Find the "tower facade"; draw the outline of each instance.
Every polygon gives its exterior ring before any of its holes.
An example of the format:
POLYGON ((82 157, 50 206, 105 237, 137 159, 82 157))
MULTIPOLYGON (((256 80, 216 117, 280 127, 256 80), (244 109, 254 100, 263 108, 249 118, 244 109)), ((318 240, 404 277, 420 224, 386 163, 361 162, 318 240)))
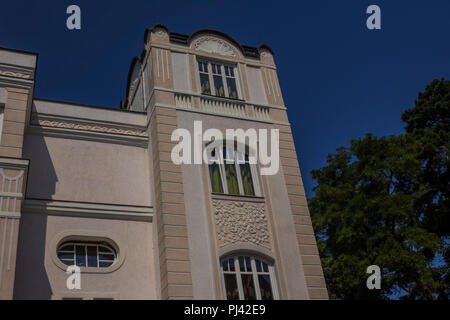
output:
POLYGON ((0 155, 1 175, 4 180, 2 194, 3 203, 0 227, 0 267, 0 295, 5 299, 324 299, 328 297, 306 199, 291 130, 278 79, 272 50, 266 44, 257 48, 241 45, 227 34, 211 30, 200 30, 190 35, 170 32, 164 25, 157 25, 145 32, 143 53, 132 60, 127 83, 127 96, 118 110, 33 98, 33 82, 37 56, 33 54, 0 49, 0 77, 4 66, 14 69, 0 81, 0 102, 4 111, 0 155), (276 171, 265 174, 268 164, 249 160, 263 146, 259 134, 256 144, 249 143, 252 130, 258 132, 276 133, 278 154, 271 145, 269 154, 276 155, 276 171), (67 285, 67 266, 77 265, 81 271, 81 288, 70 290, 67 285), (247 135, 243 143, 227 137, 226 131, 239 129, 247 135), (223 140, 205 138, 208 132, 222 133, 223 140), (177 162, 175 155, 195 160, 177 162), (180 145, 194 147, 180 151, 180 145))

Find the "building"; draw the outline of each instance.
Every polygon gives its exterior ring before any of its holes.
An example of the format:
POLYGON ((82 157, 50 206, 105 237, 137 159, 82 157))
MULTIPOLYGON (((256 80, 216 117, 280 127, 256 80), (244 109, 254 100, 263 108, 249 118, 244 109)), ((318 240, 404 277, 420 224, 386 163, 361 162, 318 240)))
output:
POLYGON ((0 104, 1 108, 0 173, 0 299, 324 299, 328 297, 301 177, 292 135, 278 80, 272 50, 264 44, 257 48, 241 45, 228 35, 214 30, 200 30, 190 35, 174 33, 161 24, 146 30, 143 53, 132 60, 127 83, 127 96, 118 110, 35 98, 33 94, 38 55, 34 53, 0 48, 0 104), (248 163, 174 164, 170 154, 177 142, 170 141, 174 129, 181 128, 194 132, 194 121, 202 121, 202 129, 279 129, 280 145, 280 168, 275 175, 260 175, 260 166, 248 163), (81 268, 81 290, 68 290, 66 267, 75 264, 81 268))

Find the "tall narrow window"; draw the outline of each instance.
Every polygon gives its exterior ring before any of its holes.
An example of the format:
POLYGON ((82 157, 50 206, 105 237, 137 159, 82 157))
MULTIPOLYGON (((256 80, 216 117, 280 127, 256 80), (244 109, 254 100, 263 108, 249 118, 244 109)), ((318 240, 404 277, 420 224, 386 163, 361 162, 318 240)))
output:
POLYGON ((237 280, 235 272, 235 266, 234 259, 230 259, 222 261, 222 269, 224 273, 224 276, 226 291, 227 300, 238 300, 239 298, 239 288, 238 290, 237 280))
POLYGON ((248 153, 244 155, 243 163, 240 163, 239 166, 241 174, 243 189, 244 194, 246 195, 253 196, 255 195, 250 165, 248 153))
POLYGON ((228 300, 271 300, 275 299, 275 294, 274 271, 273 266, 262 260, 256 257, 246 256, 235 256, 221 261, 221 267, 223 275, 226 296, 228 300))
POLYGON ((225 88, 223 83, 221 65, 216 64, 212 63, 211 65, 212 69, 212 73, 214 82, 215 95, 218 96, 224 97, 225 95, 225 88))
POLYGON ((238 98, 238 94, 237 90, 236 81, 234 74, 234 68, 228 66, 224 66, 226 79, 227 86, 228 92, 228 96, 231 98, 236 99, 238 98))
POLYGON ((235 154, 234 150, 230 150, 225 147, 224 145, 223 152, 225 169, 228 193, 229 194, 239 195, 240 193, 237 172, 236 167, 236 163, 234 155, 235 154))
POLYGON ((219 158, 218 153, 216 148, 215 148, 211 150, 210 156, 209 171, 210 175, 211 187, 213 193, 224 193, 223 187, 222 184, 222 179, 221 172, 219 164, 219 158))
POLYGON ((208 67, 208 63, 202 62, 198 62, 200 78, 201 92, 203 94, 211 94, 211 88, 210 84, 208 67))

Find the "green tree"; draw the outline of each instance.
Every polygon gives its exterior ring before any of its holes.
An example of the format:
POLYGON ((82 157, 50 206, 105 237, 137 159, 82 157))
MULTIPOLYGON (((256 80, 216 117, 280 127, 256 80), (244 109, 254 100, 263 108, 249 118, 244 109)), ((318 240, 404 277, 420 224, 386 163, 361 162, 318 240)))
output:
POLYGON ((311 172, 318 185, 314 189, 315 195, 310 201, 310 208, 330 297, 341 299, 387 299, 394 294, 404 299, 422 299, 445 298, 449 288, 446 279, 446 269, 436 265, 435 257, 444 246, 447 226, 440 226, 448 213, 448 198, 445 193, 448 189, 448 178, 444 164, 448 165, 448 82, 441 80, 430 85, 416 102, 416 107, 405 112, 404 119, 407 123, 407 135, 376 138, 368 133, 364 139, 352 140, 348 148, 342 147, 328 157, 327 166, 311 172), (378 265, 382 270, 381 290, 369 290, 366 285, 367 274, 366 270, 369 265, 378 265), (423 109, 434 108, 434 116, 423 109), (429 138, 424 140, 424 130, 429 138), (439 210, 439 218, 433 215, 439 210), (424 116, 433 120, 423 120, 424 116))
POLYGON ((445 263, 441 271, 441 277, 445 280, 438 293, 440 297, 444 299, 448 298, 450 283, 450 276, 448 272, 448 266, 450 262, 450 189, 449 181, 450 175, 450 151, 449 147, 450 139, 450 81, 443 79, 439 80, 435 79, 428 85, 423 93, 419 93, 414 108, 406 110, 402 116, 402 120, 406 123, 406 131, 408 135, 421 142, 421 147, 417 157, 421 162, 422 168, 419 180, 423 190, 422 195, 415 202, 416 209, 423 218, 422 223, 429 230, 440 236, 443 240, 439 252, 442 252, 445 263))

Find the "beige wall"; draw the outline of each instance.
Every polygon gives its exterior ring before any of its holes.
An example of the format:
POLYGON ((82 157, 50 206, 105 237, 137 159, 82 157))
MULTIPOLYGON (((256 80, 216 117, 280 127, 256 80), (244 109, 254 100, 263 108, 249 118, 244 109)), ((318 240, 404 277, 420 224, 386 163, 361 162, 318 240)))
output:
POLYGON ((73 217, 53 216, 47 216, 43 214, 24 212, 21 219, 16 277, 14 295, 14 299, 56 299, 64 297, 112 297, 116 299, 156 299, 154 261, 153 263, 152 223, 146 222, 73 217), (121 252, 125 257, 120 268, 110 273, 81 274, 81 290, 68 290, 66 286, 67 274, 52 260, 52 254, 55 250, 54 241, 60 233, 67 232, 77 235, 80 230, 92 232, 101 235, 107 233, 111 234, 112 240, 119 244, 121 252))
POLYGON ((137 147, 101 142, 44 136, 36 134, 26 134, 24 145, 24 157, 30 160, 30 166, 27 198, 65 200, 72 201, 145 206, 152 206, 149 187, 150 182, 146 149, 137 147))

